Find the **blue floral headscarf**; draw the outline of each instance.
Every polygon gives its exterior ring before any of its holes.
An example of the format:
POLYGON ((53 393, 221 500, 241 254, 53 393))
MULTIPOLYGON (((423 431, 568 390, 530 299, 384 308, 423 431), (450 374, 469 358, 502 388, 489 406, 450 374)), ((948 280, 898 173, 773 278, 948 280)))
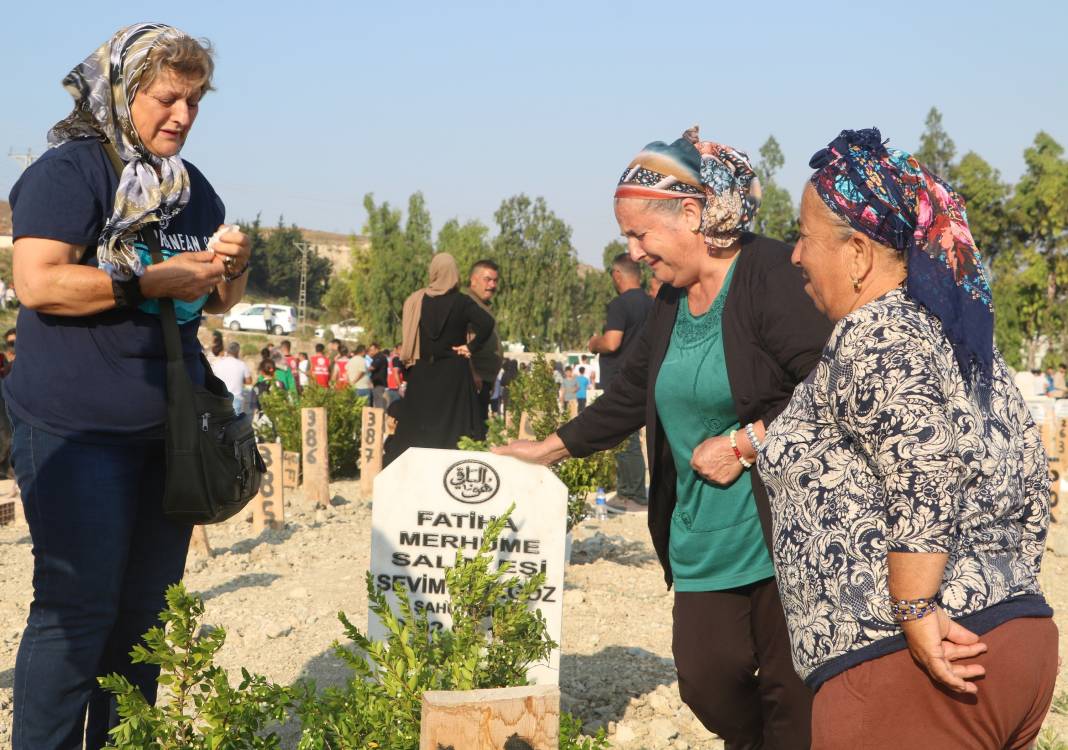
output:
POLYGON ((984 404, 988 401, 993 365, 993 308, 991 291, 980 253, 970 232, 963 198, 907 152, 886 148, 878 129, 872 128, 858 131, 846 130, 811 158, 809 166, 816 170, 810 181, 823 202, 858 231, 905 254, 907 265, 906 292, 941 321, 965 380, 984 404))

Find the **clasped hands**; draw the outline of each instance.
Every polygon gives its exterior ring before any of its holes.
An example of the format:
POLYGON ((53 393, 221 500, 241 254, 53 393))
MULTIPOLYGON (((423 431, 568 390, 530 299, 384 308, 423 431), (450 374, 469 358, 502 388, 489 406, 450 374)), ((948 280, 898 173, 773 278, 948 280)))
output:
POLYGON ((909 650, 915 662, 924 669, 933 681, 953 692, 964 694, 977 694, 978 686, 970 681, 985 675, 985 668, 978 664, 957 664, 960 660, 973 658, 987 652, 987 645, 981 642, 979 636, 954 621, 938 606, 935 612, 920 619, 902 623, 901 627, 907 641, 909 650))
MULTIPOLYGON (((934 612, 920 619, 902 623, 901 627, 913 659, 936 683, 953 692, 964 694, 976 694, 979 688, 971 681, 985 675, 985 668, 978 664, 959 664, 961 660, 972 659, 987 651, 987 647, 977 635, 952 620, 940 606, 934 612)), ((695 448, 690 463, 695 472, 705 480, 721 486, 728 486, 739 478, 743 469, 734 452, 728 436, 717 436, 705 440, 695 448)))

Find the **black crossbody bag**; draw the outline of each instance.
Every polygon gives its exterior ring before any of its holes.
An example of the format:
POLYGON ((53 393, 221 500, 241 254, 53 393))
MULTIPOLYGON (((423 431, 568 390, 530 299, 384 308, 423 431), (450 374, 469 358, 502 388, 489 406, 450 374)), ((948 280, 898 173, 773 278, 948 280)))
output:
MULTIPOLYGON (((167 358, 166 473, 163 506, 164 515, 172 521, 194 524, 221 523, 239 512, 258 493, 262 474, 267 470, 258 451, 250 416, 234 412, 233 398, 223 382, 214 375, 203 351, 198 355, 205 372, 205 386, 195 386, 186 369, 173 300, 164 298, 158 300, 167 358)), ((149 228, 141 233, 142 240, 148 245, 155 265, 164 262, 157 234, 149 228)))
MULTIPOLYGON (((250 416, 234 412, 232 396, 222 381, 216 377, 202 351, 198 355, 205 373, 205 386, 195 386, 186 369, 173 299, 162 298, 158 300, 166 353, 167 415, 165 430, 166 475, 163 502, 164 515, 172 521, 190 524, 210 524, 222 522, 235 515, 258 493, 261 479, 266 467, 258 451, 250 416)), ((149 249, 154 265, 164 261, 157 233, 149 226, 138 235, 149 249)), ((121 175, 122 163, 107 143, 104 149, 121 175)))

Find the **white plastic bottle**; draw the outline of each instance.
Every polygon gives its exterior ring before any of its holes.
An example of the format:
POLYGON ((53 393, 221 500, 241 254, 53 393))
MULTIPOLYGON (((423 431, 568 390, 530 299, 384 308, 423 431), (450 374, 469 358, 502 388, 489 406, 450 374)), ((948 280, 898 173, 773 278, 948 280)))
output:
POLYGON ((596 492, 595 509, 595 518, 598 520, 606 520, 608 517, 605 491, 603 487, 598 487, 596 492))

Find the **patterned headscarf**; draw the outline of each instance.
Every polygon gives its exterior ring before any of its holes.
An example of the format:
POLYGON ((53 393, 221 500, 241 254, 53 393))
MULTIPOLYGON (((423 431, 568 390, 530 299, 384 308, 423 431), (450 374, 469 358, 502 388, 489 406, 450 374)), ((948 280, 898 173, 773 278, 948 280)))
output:
POLYGON ((760 203, 761 193, 760 183, 746 154, 731 147, 699 139, 698 127, 694 126, 685 132, 681 138, 670 144, 659 141, 648 144, 630 163, 620 179, 615 194, 616 198, 675 199, 690 197, 704 200, 701 228, 708 246, 720 248, 732 246, 749 226, 760 203))
POLYGON ((124 280, 143 274, 144 269, 133 244, 137 231, 157 220, 163 227, 186 206, 190 198, 190 181, 183 160, 177 155, 164 159, 148 151, 133 126, 130 109, 151 51, 164 40, 185 36, 183 32, 164 24, 144 23, 122 29, 65 77, 62 83, 75 100, 74 111, 50 130, 48 139, 51 148, 73 140, 88 138, 111 142, 125 166, 120 176, 112 213, 100 234, 97 250, 98 265, 115 279, 124 280))
POLYGON ((854 131, 846 130, 811 158, 809 166, 816 170, 810 181, 825 204, 858 231, 905 254, 907 265, 906 293, 924 306, 941 321, 966 382, 977 390, 980 400, 986 403, 992 378, 993 348, 993 312, 992 297, 982 258, 970 231, 963 198, 906 152, 886 147, 877 128, 854 131))

